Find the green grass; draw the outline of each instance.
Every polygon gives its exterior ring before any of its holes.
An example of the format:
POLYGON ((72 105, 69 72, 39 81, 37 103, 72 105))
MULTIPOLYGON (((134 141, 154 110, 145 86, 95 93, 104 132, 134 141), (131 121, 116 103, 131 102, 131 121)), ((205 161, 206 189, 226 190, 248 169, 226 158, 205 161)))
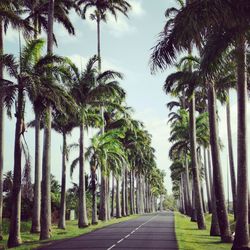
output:
MULTIPOLYGON (((89 227, 80 229, 78 227, 78 222, 76 221, 67 221, 66 223, 67 225, 66 230, 59 229, 58 230, 57 225, 53 225, 52 228, 52 236, 53 237, 48 240, 44 241, 39 241, 39 234, 31 234, 29 233, 31 225, 31 222, 22 222, 21 227, 21 235, 23 243, 21 246, 12 249, 24 250, 28 250, 41 247, 41 246, 45 246, 46 244, 50 244, 58 240, 66 239, 76 237, 90 232, 110 225, 126 221, 128 220, 137 218, 140 215, 133 215, 131 216, 130 216, 118 219, 113 219, 109 221, 105 222, 99 221, 100 222, 96 225, 90 225, 89 227)), ((8 229, 8 225, 7 221, 5 221, 4 226, 4 239, 0 244, 0 249, 6 249, 7 240, 8 236, 7 233, 8 229)))
MULTIPOLYGON (((227 250, 231 249, 232 244, 221 243, 220 238, 221 237, 213 237, 209 236, 210 230, 211 219, 211 215, 206 215, 206 225, 207 229, 205 230, 198 230, 197 227, 197 223, 193 222, 191 222, 189 217, 183 215, 177 212, 175 214, 175 228, 178 245, 180 249, 191 250, 227 250)), ((232 223, 233 219, 234 218, 230 215, 229 214, 230 223, 232 223)))

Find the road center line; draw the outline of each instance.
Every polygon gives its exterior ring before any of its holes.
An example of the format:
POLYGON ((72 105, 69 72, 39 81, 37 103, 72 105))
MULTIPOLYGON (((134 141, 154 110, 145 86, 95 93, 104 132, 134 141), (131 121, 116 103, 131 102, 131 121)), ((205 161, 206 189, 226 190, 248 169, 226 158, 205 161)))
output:
POLYGON ((110 250, 116 246, 116 244, 114 244, 109 248, 106 250, 110 250))
POLYGON ((130 236, 131 236, 131 234, 135 233, 137 230, 149 222, 153 219, 158 216, 158 214, 152 217, 147 221, 138 226, 137 228, 132 231, 124 237, 122 238, 118 241, 116 241, 118 242, 107 249, 107 250, 111 250, 113 248, 118 244, 122 242, 122 241, 130 236))

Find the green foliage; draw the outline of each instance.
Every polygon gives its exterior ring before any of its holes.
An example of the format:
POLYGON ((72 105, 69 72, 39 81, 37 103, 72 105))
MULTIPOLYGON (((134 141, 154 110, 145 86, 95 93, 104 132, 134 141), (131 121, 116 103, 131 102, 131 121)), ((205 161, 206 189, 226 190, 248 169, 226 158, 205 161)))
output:
POLYGON ((164 201, 163 202, 163 206, 164 210, 168 210, 166 209, 170 210, 175 211, 178 209, 177 206, 176 198, 172 195, 165 195, 164 201))

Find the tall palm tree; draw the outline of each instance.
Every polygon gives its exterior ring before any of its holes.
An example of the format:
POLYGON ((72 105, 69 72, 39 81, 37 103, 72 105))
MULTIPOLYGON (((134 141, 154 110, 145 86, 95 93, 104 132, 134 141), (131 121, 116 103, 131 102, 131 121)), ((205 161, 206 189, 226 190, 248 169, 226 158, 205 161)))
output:
POLYGON ((131 5, 125 0, 114 0, 110 1, 104 0, 78 0, 78 5, 83 7, 82 8, 82 18, 86 20, 86 15, 88 10, 93 9, 93 11, 90 15, 90 19, 96 21, 97 27, 97 47, 98 65, 98 69, 100 73, 101 71, 101 46, 100 29, 101 21, 106 22, 107 22, 108 14, 110 14, 115 17, 116 20, 117 18, 118 13, 122 13, 123 15, 127 16, 128 11, 131 9, 131 5))
POLYGON ((98 220, 97 219, 97 214, 96 191, 96 173, 98 166, 102 168, 101 170, 105 176, 111 169, 117 173, 117 174, 121 173, 121 169, 123 168, 123 165, 126 160, 126 156, 123 149, 123 146, 120 140, 124 135, 122 131, 116 130, 112 130, 100 135, 95 136, 91 141, 91 146, 87 150, 86 155, 90 162, 91 170, 91 179, 92 201, 92 224, 97 224, 98 220))
POLYGON ((72 108, 72 106, 70 106, 71 111, 69 108, 64 108, 63 111, 59 112, 54 112, 52 123, 52 128, 59 133, 62 134, 63 139, 62 154, 62 168, 61 187, 60 208, 60 215, 58 224, 58 228, 63 229, 67 228, 66 227, 66 221, 65 223, 66 217, 66 166, 68 159, 67 135, 71 133, 72 129, 76 126, 76 119, 74 119, 74 114, 72 108))
MULTIPOLYGON (((116 79, 122 78, 122 75, 120 73, 110 70, 104 72, 99 74, 95 64, 98 60, 97 56, 93 56, 88 62, 84 71, 81 74, 78 69, 72 64, 72 71, 74 76, 74 80, 71 86, 70 85, 72 95, 76 101, 79 107, 80 131, 80 143, 79 160, 84 158, 83 136, 84 134, 84 129, 88 126, 86 118, 86 113, 89 107, 94 107, 98 108, 102 105, 115 105, 112 99, 118 98, 118 100, 124 97, 125 94, 123 90, 116 79)), ((79 218, 79 226, 83 227, 89 224, 86 218, 87 214, 84 212, 86 216, 84 220, 82 215, 79 218)), ((79 178, 83 180, 84 172, 83 167, 84 163, 83 160, 79 164, 80 170, 79 168, 80 173, 79 178)), ((80 198, 79 214, 86 210, 86 205, 81 207, 82 202, 82 198, 80 198)), ((85 191, 81 191, 80 197, 85 197, 85 191)), ((80 190, 84 188, 84 185, 80 185, 80 190)), ((106 184, 105 186, 104 192, 106 189, 106 184)))
MULTIPOLYGON (((51 105, 47 105, 45 112, 46 122, 44 128, 44 134, 43 155, 43 159, 42 168, 43 172, 42 177, 42 189, 41 212, 41 219, 42 225, 41 223, 40 239, 42 240, 50 238, 51 224, 51 209, 50 202, 51 204, 50 189, 50 177, 51 161, 50 157, 51 149, 51 105)), ((53 54, 53 43, 54 39, 53 30, 54 20, 56 20, 55 15, 55 11, 58 6, 54 0, 49 0, 48 5, 48 9, 47 14, 48 18, 47 29, 47 54, 49 55, 53 54)), ((69 14, 68 10, 72 7, 71 1, 68 2, 68 6, 66 0, 66 6, 62 5, 62 10, 58 14, 65 15, 69 14)))
POLYGON ((95 56, 88 61, 85 71, 81 73, 79 71, 75 65, 71 64, 72 69, 72 73, 75 77, 71 79, 75 79, 70 87, 72 95, 76 102, 79 107, 78 114, 79 112, 79 126, 80 130, 79 149, 79 156, 78 160, 79 164, 79 204, 78 227, 84 227, 88 226, 87 212, 86 203, 85 182, 85 178, 84 149, 84 130, 87 125, 86 113, 89 105, 88 100, 91 88, 94 84, 96 71, 95 64, 97 60, 95 56))
MULTIPOLYGON (((51 161, 50 157, 51 149, 51 108, 49 104, 45 110, 44 138, 43 146, 42 167, 42 182, 41 205, 41 221, 40 240, 50 239, 51 235, 51 198, 50 189, 51 161)), ((47 42, 47 54, 52 56, 53 52, 53 35, 54 13, 54 0, 49 0, 48 13, 48 19, 47 42)))
MULTIPOLYGON (((25 109, 25 99, 26 93, 33 91, 35 82, 36 82, 40 85, 39 91, 44 93, 45 87, 41 85, 44 80, 48 82, 51 80, 44 76, 48 72, 48 68, 52 73, 54 68, 48 67, 48 63, 52 62, 54 58, 52 57, 43 57, 38 62, 35 58, 36 53, 40 50, 43 44, 43 40, 36 40, 28 43, 21 53, 19 63, 17 61, 12 55, 2 55, 1 60, 11 76, 17 80, 17 84, 8 80, 2 80, 3 86, 1 91, 5 91, 8 102, 8 105, 12 105, 16 96, 16 124, 14 160, 14 178, 12 196, 12 213, 9 234, 8 247, 18 246, 21 242, 20 231, 20 220, 21 188, 21 170, 23 145, 22 138, 25 131, 24 115, 25 109)), ((58 95, 57 91, 54 95, 58 95)))
MULTIPOLYGON (((25 16, 25 20, 30 23, 34 30, 34 40, 35 38, 36 40, 43 29, 46 33, 48 30, 48 20, 47 20, 49 0, 37 0, 33 1, 31 0, 25 0, 22 7, 22 12, 25 16)), ((54 20, 59 23, 63 25, 64 27, 68 32, 70 34, 74 35, 75 31, 72 23, 69 17, 69 10, 74 9, 78 14, 80 10, 78 7, 75 1, 63 0, 59 0, 54 3, 54 20)), ((54 35, 54 39, 56 43, 56 38, 54 35)))
MULTIPOLYGON (((78 0, 77 2, 79 6, 82 6, 82 17, 85 19, 88 10, 94 8, 94 9, 93 13, 89 14, 91 19, 96 21, 97 25, 97 50, 98 66, 98 70, 100 74, 101 72, 101 54, 100 27, 101 21, 102 21, 106 22, 108 13, 117 18, 117 13, 121 13, 127 17, 127 13, 131 8, 130 4, 125 0, 114 0, 110 1, 102 0, 78 0)), ((106 197, 107 195, 107 191, 106 189, 107 185, 105 176, 104 176, 100 179, 102 180, 101 197, 101 209, 100 218, 104 220, 106 220, 109 216, 107 218, 107 214, 106 210, 108 210, 107 204, 108 200, 106 197)), ((101 108, 101 112, 104 122, 104 109, 102 105, 101 108)), ((102 129, 102 133, 104 133, 104 125, 103 123, 102 129)))
MULTIPOLYGON (((4 31, 6 31, 10 23, 14 29, 21 29, 25 28, 30 30, 30 28, 27 23, 24 22, 18 14, 17 11, 19 5, 18 1, 1 1, 0 6, 0 54, 3 55, 4 51, 4 31)), ((4 149, 4 96, 2 92, 0 94, 0 240, 2 240, 2 222, 3 200, 3 175, 4 157, 3 153, 4 149)), ((3 65, 4 64, 0 63, 0 78, 2 79, 4 78, 3 71, 3 65)))
POLYGON ((206 228, 204 216, 202 206, 202 202, 199 174, 197 156, 196 147, 197 149, 196 134, 195 111, 195 89, 191 80, 186 82, 181 81, 181 74, 186 76, 192 74, 191 72, 192 66, 192 62, 186 63, 184 57, 179 64, 184 68, 180 68, 180 70, 167 77, 164 87, 166 93, 176 92, 176 93, 185 91, 186 95, 191 97, 189 104, 189 120, 190 124, 189 125, 190 140, 191 158, 193 175, 193 180, 195 196, 195 207, 197 218, 197 224, 199 229, 204 229, 206 228), (184 65, 182 66, 183 61, 184 65))
POLYGON ((232 138, 231 123, 231 114, 230 99, 229 90, 228 92, 228 100, 226 105, 227 123, 228 144, 229 161, 230 167, 231 185, 232 190, 233 204, 234 218, 236 219, 237 194, 236 187, 236 179, 234 163, 233 148, 232 138))
MULTIPOLYGON (((34 200, 34 204, 32 217, 32 221, 31 232, 36 233, 40 232, 40 211, 41 189, 40 180, 41 176, 40 171, 40 139, 39 135, 41 119, 42 112, 45 110, 41 108, 41 102, 43 98, 38 94, 37 94, 31 98, 31 99, 35 112, 35 119, 36 123, 35 130, 35 181, 34 191, 35 193, 34 200)), ((47 18, 49 1, 47 0, 40 0, 34 1, 26 0, 23 4, 22 9, 22 13, 26 15, 25 20, 30 23, 34 30, 34 39, 37 39, 38 35, 41 33, 42 29, 46 32, 48 31, 48 22, 47 18)), ((68 16, 70 8, 75 8, 77 11, 77 7, 73 1, 62 0, 60 1, 56 1, 54 8, 54 18, 57 22, 62 24, 67 30, 69 34, 75 34, 74 28, 68 16)), ((54 40, 56 39, 54 35, 54 40)))

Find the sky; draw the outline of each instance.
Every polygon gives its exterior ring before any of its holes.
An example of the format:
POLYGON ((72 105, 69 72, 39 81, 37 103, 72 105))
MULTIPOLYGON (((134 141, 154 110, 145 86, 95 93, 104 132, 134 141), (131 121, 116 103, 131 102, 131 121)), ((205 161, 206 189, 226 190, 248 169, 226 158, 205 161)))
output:
MULTIPOLYGON (((149 61, 152 47, 156 44, 159 32, 163 29, 164 24, 166 20, 164 14, 166 9, 175 5, 174 0, 129 0, 133 9, 129 14, 129 19, 119 15, 117 21, 110 16, 107 23, 102 23, 101 28, 101 50, 103 69, 111 69, 119 71, 125 75, 125 79, 121 83, 127 94, 127 105, 134 109, 134 117, 142 121, 153 137, 152 142, 156 152, 157 164, 159 168, 166 171, 166 176, 165 181, 168 192, 171 192, 171 181, 169 167, 171 163, 168 157, 168 152, 170 145, 168 141, 170 129, 167 123, 168 117, 168 111, 165 105, 172 99, 164 93, 162 88, 165 78, 175 69, 171 68, 163 72, 152 75, 150 71, 149 61)), ((95 23, 89 19, 83 20, 75 14, 71 12, 71 19, 74 24, 76 32, 76 36, 69 36, 61 25, 56 24, 54 28, 58 43, 55 53, 61 55, 71 58, 79 68, 84 67, 86 61, 96 53, 96 27, 95 23)), ((5 126, 5 171, 13 169, 13 154, 15 120, 6 119, 5 126)), ((59 181, 61 177, 61 159, 62 137, 53 131, 52 136, 52 172, 59 181)), ((222 142, 226 144, 221 155, 222 159, 223 173, 226 187, 227 172, 226 123, 225 108, 219 105, 220 123, 219 129, 222 142)), ((18 36, 17 32, 9 29, 6 36, 5 43, 5 53, 17 53, 18 47, 18 36)), ((236 96, 233 92, 231 96, 232 108, 232 123, 234 147, 236 153, 236 125, 237 113, 236 96)), ((29 128, 25 135, 32 157, 34 154, 34 129, 29 128)), ((26 118, 27 122, 34 119, 34 113, 30 105, 27 103, 26 118)), ((68 139, 69 143, 78 142, 79 134, 78 129, 74 129, 70 138, 68 139)), ((77 182, 78 173, 77 168, 71 180, 68 176, 67 182, 67 186, 70 186, 71 181, 77 182)), ((77 152, 72 152, 69 159, 68 167, 73 159, 77 157, 77 152)), ((90 131, 86 136, 88 140, 94 135, 94 131, 90 131)), ((34 156, 32 159, 32 166, 34 166, 34 156)), ((250 121, 249 115, 247 120, 250 121)))

